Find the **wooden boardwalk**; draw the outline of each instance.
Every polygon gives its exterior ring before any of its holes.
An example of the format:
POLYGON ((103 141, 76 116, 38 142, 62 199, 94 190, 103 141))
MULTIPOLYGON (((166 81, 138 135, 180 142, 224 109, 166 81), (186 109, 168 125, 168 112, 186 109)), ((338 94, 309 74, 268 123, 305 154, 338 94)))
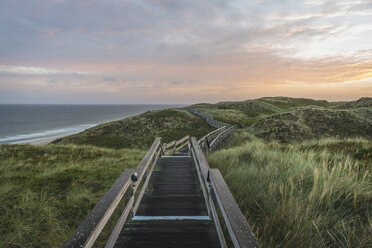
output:
POLYGON ((177 141, 163 143, 160 137, 156 138, 154 142, 136 169, 128 169, 123 172, 90 213, 78 227, 70 238, 62 247, 87 248, 93 247, 98 237, 115 210, 120 211, 121 214, 106 243, 105 248, 134 247, 138 248, 155 247, 189 247, 193 248, 202 247, 237 247, 260 248, 259 244, 223 178, 219 170, 210 168, 204 154, 216 149, 229 138, 234 131, 235 127, 215 120, 210 116, 196 110, 189 111, 206 120, 208 124, 217 129, 198 140, 194 137, 187 136, 177 141), (119 202, 124 204, 124 209, 118 210, 119 202))
POLYGON ((137 211, 136 216, 125 225, 120 234, 114 247, 191 247, 195 248, 200 247, 220 247, 216 229, 212 219, 208 216, 208 212, 203 193, 201 189, 197 171, 193 160, 187 153, 182 156, 172 156, 159 159, 149 182, 148 189, 144 195, 137 211))

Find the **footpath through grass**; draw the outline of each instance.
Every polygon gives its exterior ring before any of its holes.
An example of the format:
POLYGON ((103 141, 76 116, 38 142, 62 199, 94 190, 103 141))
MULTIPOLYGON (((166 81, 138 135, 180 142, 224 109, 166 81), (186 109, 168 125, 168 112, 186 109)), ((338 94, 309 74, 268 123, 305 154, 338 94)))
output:
POLYGON ((62 145, 32 146, 28 145, 0 145, 0 247, 61 247, 80 223, 93 208, 100 199, 125 168, 136 168, 146 151, 133 149, 123 149, 117 150, 92 147, 88 146, 62 145))
POLYGON ((372 142, 360 139, 326 139, 290 145, 285 145, 277 143, 265 143, 246 132, 241 130, 232 141, 230 148, 217 151, 207 156, 211 167, 219 168, 239 205, 249 222, 263 247, 344 247, 357 248, 372 247, 372 178, 370 172, 372 164, 372 142))

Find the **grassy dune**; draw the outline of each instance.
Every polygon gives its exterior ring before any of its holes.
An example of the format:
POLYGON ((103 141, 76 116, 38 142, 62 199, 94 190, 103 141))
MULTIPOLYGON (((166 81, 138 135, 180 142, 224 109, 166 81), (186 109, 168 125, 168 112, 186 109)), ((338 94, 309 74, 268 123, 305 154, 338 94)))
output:
POLYGON ((250 131, 258 137, 265 139, 267 141, 275 140, 286 143, 295 141, 299 141, 329 137, 340 137, 344 138, 361 137, 372 139, 372 109, 367 108, 355 109, 328 109, 313 107, 306 108, 299 108, 291 111, 280 113, 261 119, 251 127, 250 131))
POLYGON ((135 148, 148 149, 156 137, 161 136, 165 142, 179 139, 187 135, 195 136, 199 138, 213 130, 205 121, 183 110, 168 109, 166 110, 149 111, 140 115, 96 126, 78 134, 72 135, 55 141, 54 143, 63 144, 92 145, 101 147, 116 148, 135 148))
POLYGON ((248 128, 251 133, 269 142, 274 140, 285 143, 330 137, 347 138, 363 137, 362 138, 372 139, 372 98, 365 97, 355 101, 340 103, 333 103, 322 100, 323 101, 309 99, 281 97, 266 97, 253 100, 249 100, 240 102, 222 102, 214 104, 198 104, 190 106, 211 114, 216 119, 236 125, 241 128, 248 128))
POLYGON ((110 187, 125 168, 135 168, 144 155, 144 151, 132 149, 115 150, 85 146, 65 145, 32 146, 28 145, 0 145, 0 221, 0 247, 60 247, 95 205, 100 198, 110 187))
MULTIPOLYGON (((363 98, 357 101, 339 104, 307 99, 277 97, 237 102, 227 102, 215 104, 200 104, 191 106, 212 114, 217 119, 247 128, 239 130, 227 147, 207 156, 211 166, 219 168, 243 212, 249 221, 263 247, 372 247, 372 179, 370 173, 372 162, 371 120, 372 112, 372 98, 363 98)), ((16 145, 0 145, 0 247, 60 247, 68 238, 124 169, 136 167, 155 137, 162 136, 166 142, 190 135, 200 137, 212 130, 205 121, 183 110, 148 111, 141 115, 100 125, 78 134, 66 137, 46 146, 16 145)), ((104 234, 109 234, 109 230, 104 230, 104 234)))
POLYGON ((348 247, 353 248, 372 247, 372 178, 370 173, 372 157, 372 142, 362 139, 335 139, 331 138, 286 145, 273 142, 265 143, 245 131, 240 131, 232 141, 231 147, 211 153, 208 157, 211 166, 220 169, 229 187, 242 210, 255 232, 263 247, 348 247))
POLYGON ((332 103, 322 100, 317 100, 301 98, 277 97, 266 97, 258 99, 232 102, 221 102, 214 104, 197 104, 190 106, 211 114, 215 119, 232 124, 236 125, 242 128, 248 127, 255 123, 262 118, 285 111, 301 107, 314 106, 327 108, 339 106, 341 104, 332 103))
MULTIPOLYGON (((0 247, 59 247, 65 242, 80 223, 93 208, 106 191, 110 188, 112 184, 126 168, 136 168, 138 164, 156 137, 161 136, 167 141, 178 139, 189 134, 200 137, 212 130, 205 121, 185 111, 167 109, 169 110, 150 111, 138 116, 100 125, 81 133, 58 140, 52 144, 43 146, 21 145, 0 145, 0 247)), ((109 234, 110 230, 104 230, 104 235, 109 234)))

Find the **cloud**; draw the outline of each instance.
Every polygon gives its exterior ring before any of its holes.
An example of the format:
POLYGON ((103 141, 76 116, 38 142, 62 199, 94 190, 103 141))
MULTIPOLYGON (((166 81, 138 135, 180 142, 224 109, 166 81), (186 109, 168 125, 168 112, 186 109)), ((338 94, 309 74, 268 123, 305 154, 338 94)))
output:
POLYGON ((78 71, 66 71, 62 70, 45 68, 37 67, 16 66, 0 66, 0 76, 1 74, 22 75, 33 75, 37 76, 50 75, 79 75, 90 74, 90 73, 78 71))
POLYGON ((370 1, 351 1, 327 2, 315 0, 307 1, 254 1, 234 0, 230 1, 216 0, 197 1, 193 0, 143 0, 139 1, 121 0, 100 1, 68 0, 3 0, 0 10, 0 84, 0 90, 38 89, 42 87, 48 91, 73 92, 109 92, 121 95, 124 101, 131 99, 129 95, 143 94, 157 96, 163 94, 168 99, 204 99, 196 90, 208 92, 210 99, 222 98, 227 95, 239 95, 248 88, 257 93, 262 92, 253 90, 258 87, 295 87, 292 82, 300 82, 304 89, 309 90, 303 85, 337 84, 370 78, 372 55, 372 30, 368 23, 372 23, 372 16, 368 10, 371 6, 370 1), (172 98, 170 93, 179 94, 187 92, 183 98, 172 98))

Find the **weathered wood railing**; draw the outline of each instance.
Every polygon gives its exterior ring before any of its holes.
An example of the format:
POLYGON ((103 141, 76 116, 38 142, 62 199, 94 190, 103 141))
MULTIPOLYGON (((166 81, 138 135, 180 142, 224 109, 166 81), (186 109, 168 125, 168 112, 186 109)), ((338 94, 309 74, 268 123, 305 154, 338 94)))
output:
MULTIPOLYGON (((129 214, 135 215, 135 213, 141 200, 154 166, 159 156, 163 154, 161 143, 161 138, 156 138, 156 139, 138 166, 136 170, 130 169, 125 170, 112 186, 101 199, 95 207, 78 227, 70 238, 63 246, 67 248, 74 247, 82 247, 87 248, 92 246, 122 199, 124 195, 129 194, 129 196, 125 204, 125 208, 116 225, 115 230, 119 230, 125 222, 129 214), (138 194, 136 194, 137 190, 140 190, 138 194)), ((105 247, 112 247, 116 240, 119 233, 115 233, 113 231, 105 247)))
MULTIPOLYGON (((253 248, 260 247, 259 243, 255 237, 249 225, 246 220, 218 169, 211 169, 196 139, 193 137, 191 140, 190 151, 191 155, 194 159, 198 171, 203 193, 204 193, 208 208, 208 212, 211 217, 213 217, 220 241, 222 247, 227 247, 226 236, 220 222, 220 217, 222 217, 223 221, 228 230, 228 237, 231 241, 234 247, 246 247, 253 248), (220 212, 222 216, 218 216, 220 212)), ((217 138, 222 139, 222 135, 217 138)))
POLYGON ((222 142, 226 142, 235 130, 235 126, 224 126, 212 132, 198 140, 198 142, 201 148, 204 153, 208 153, 216 149, 220 146, 222 142))
POLYGON ((169 155, 167 154, 175 153, 175 152, 180 150, 186 146, 189 142, 190 136, 188 136, 190 135, 186 136, 177 141, 173 141, 167 144, 164 144, 163 146, 164 150, 164 154, 169 155))
POLYGON ((125 207, 114 228, 106 244, 105 248, 109 248, 113 247, 128 216, 134 217, 136 213, 153 171, 159 157, 174 153, 188 146, 188 152, 195 162, 209 214, 214 220, 220 241, 222 247, 226 247, 226 235, 221 227, 220 218, 223 219, 224 223, 228 230, 228 237, 232 242, 235 247, 260 247, 251 230, 244 216, 240 210, 222 176, 218 169, 211 169, 204 155, 206 153, 214 150, 234 132, 235 127, 221 122, 217 122, 213 119, 201 112, 197 112, 198 114, 208 118, 210 125, 219 128, 202 137, 198 142, 194 137, 187 136, 177 141, 170 142, 167 144, 162 142, 161 138, 156 138, 154 142, 138 166, 136 170, 130 169, 125 170, 101 199, 95 207, 78 227, 70 238, 62 247, 82 247, 87 248, 92 246, 119 204, 123 199, 125 207), (220 217, 218 213, 222 214, 220 217))
POLYGON ((228 127, 231 126, 231 125, 214 119, 213 116, 207 113, 199 111, 199 110, 191 108, 187 109, 187 110, 195 115, 199 116, 201 118, 205 119, 209 125, 213 127, 218 129, 219 128, 226 126, 228 127))

